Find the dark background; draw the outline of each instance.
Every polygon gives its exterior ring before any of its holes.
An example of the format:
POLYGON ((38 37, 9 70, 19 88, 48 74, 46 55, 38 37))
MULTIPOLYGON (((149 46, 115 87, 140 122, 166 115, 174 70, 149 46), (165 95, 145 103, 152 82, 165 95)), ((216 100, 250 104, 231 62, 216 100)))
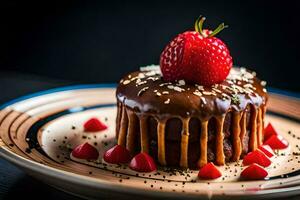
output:
POLYGON ((62 80, 69 80, 73 83, 87 83, 116 82, 126 73, 148 64, 158 63, 160 53, 166 44, 179 33, 192 28, 195 19, 201 14, 207 17, 205 27, 215 28, 219 23, 224 22, 230 27, 218 35, 229 46, 235 65, 245 66, 257 71, 260 78, 267 80, 269 86, 300 92, 299 75, 300 57, 299 24, 299 18, 300 3, 296 1, 235 1, 212 1, 206 0, 190 1, 186 0, 176 1, 76 1, 52 1, 2 1, 0 13, 1 30, 0 47, 1 51, 0 68, 0 73, 14 72, 38 75, 45 77, 62 80))
MULTIPOLYGON (((300 5, 299 1, 237 1, 228 1, 206 0, 190 1, 186 0, 176 1, 123 1, 57 1, 22 1, 6 0, 0 2, 0 103, 4 102, 24 94, 65 85, 84 83, 90 83, 117 82, 123 75, 144 65, 158 63, 160 53, 166 44, 179 33, 192 28, 195 19, 201 14, 207 16, 206 27, 214 28, 220 23, 225 21, 230 27, 217 36, 225 41, 231 51, 235 65, 246 66, 258 72, 259 77, 267 81, 269 86, 300 93, 299 75, 300 57, 299 25, 300 17, 300 5)), ((0 158, 0 199, 17 199, 21 194, 23 198, 40 199, 39 194, 43 194, 43 199, 78 199, 50 187, 32 178, 0 158)))

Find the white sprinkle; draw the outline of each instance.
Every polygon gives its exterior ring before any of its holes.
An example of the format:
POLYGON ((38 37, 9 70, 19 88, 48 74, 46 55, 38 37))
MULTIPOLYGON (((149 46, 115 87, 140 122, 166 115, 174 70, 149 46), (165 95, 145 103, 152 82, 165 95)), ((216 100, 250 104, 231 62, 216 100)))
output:
POLYGON ((169 82, 167 83, 163 83, 159 85, 161 87, 166 85, 170 85, 172 83, 169 82))
POLYGON ((158 90, 154 90, 155 94, 158 90))
POLYGON ((140 71, 148 71, 153 70, 157 68, 159 68, 159 66, 155 65, 151 65, 147 66, 144 66, 140 67, 140 71))
POLYGON ((253 90, 249 89, 251 88, 247 88, 244 90, 246 94, 250 94, 253 93, 253 90))
POLYGON ((161 73, 160 70, 160 66, 158 65, 150 65, 148 66, 140 67, 140 71, 159 71, 157 72, 161 73))
POLYGON ((160 77, 149 77, 146 79, 150 80, 155 81, 160 79, 160 77))
POLYGON ((265 92, 267 92, 266 88, 263 88, 263 92, 267 93, 265 92))
POLYGON ((229 80, 226 81, 230 84, 234 84, 233 81, 229 80))
POLYGON ((168 85, 167 88, 172 89, 174 89, 174 86, 172 85, 168 85))
POLYGON ((204 90, 204 87, 201 85, 196 84, 196 87, 200 90, 204 90))
POLYGON ((242 77, 241 80, 245 82, 249 82, 249 79, 248 79, 244 77, 242 77))
POLYGON ((243 87, 248 88, 252 88, 253 87, 252 84, 246 84, 244 85, 243 86, 243 87))
POLYGON ((178 83, 180 86, 185 85, 185 81, 183 80, 179 80, 178 83))
POLYGON ((214 88, 211 89, 218 93, 223 93, 219 90, 220 89, 214 88))
POLYGON ((206 104, 207 103, 205 98, 204 97, 200 97, 203 103, 206 104))
POLYGON ((167 91, 163 91, 162 94, 169 94, 169 92, 167 91))
POLYGON ((246 73, 246 68, 242 67, 240 69, 241 74, 242 73, 246 73))
POLYGON ((202 97, 202 93, 198 91, 196 91, 192 93, 200 97, 201 95, 202 97))
POLYGON ((228 98, 230 98, 230 96, 224 93, 222 93, 222 96, 228 98))
POLYGON ((160 92, 156 92, 157 97, 158 96, 161 96, 161 93, 160 92))
POLYGON ((139 73, 138 76, 138 78, 143 79, 141 78, 145 78, 145 77, 144 73, 139 73))
POLYGON ((170 99, 168 98, 165 102, 164 100, 164 104, 169 104, 170 103, 170 99))
POLYGON ((229 76, 228 74, 227 80, 242 80, 247 82, 248 79, 253 79, 253 77, 257 74, 252 74, 249 72, 247 72, 245 68, 239 68, 241 69, 236 68, 232 68, 230 71, 229 76))
POLYGON ((130 83, 132 81, 128 80, 124 80, 126 81, 123 81, 123 85, 126 85, 130 83))
POLYGON ((176 91, 181 92, 186 90, 177 86, 176 85, 173 89, 176 91))
POLYGON ((223 85, 221 86, 223 90, 227 89, 229 87, 227 86, 223 85))
POLYGON ((214 93, 211 92, 203 91, 203 94, 206 95, 212 95, 214 93))
POLYGON ((152 76, 156 75, 156 72, 154 71, 150 71, 144 74, 147 76, 152 76))
POLYGON ((137 83, 137 85, 142 85, 147 83, 147 81, 144 81, 137 83))
POLYGON ((138 79, 138 76, 136 76, 132 78, 131 77, 130 81, 134 81, 134 80, 138 79))
POLYGON ((143 88, 138 92, 137 96, 139 96, 148 89, 149 89, 149 87, 145 87, 143 88))
POLYGON ((261 83, 260 83, 263 87, 266 86, 267 82, 265 81, 261 81, 261 83))

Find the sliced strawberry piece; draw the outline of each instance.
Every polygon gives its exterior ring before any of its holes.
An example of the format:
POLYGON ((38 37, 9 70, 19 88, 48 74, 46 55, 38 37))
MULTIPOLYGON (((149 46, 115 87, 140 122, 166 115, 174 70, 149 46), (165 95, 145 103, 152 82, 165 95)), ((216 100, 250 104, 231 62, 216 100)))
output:
POLYGON ((208 163, 201 168, 200 169, 198 175, 199 178, 204 179, 215 179, 221 177, 222 175, 221 173, 211 161, 210 163, 208 163))
POLYGON ((287 148, 289 144, 287 140, 285 139, 280 135, 273 135, 263 143, 265 144, 263 145, 268 145, 273 149, 283 149, 287 148))
POLYGON ((151 172, 156 170, 157 168, 155 163, 152 157, 146 153, 142 153, 144 152, 137 154, 131 161, 129 165, 129 167, 133 170, 140 172, 151 172))
POLYGON ((128 163, 130 161, 131 157, 130 152, 124 147, 120 145, 115 145, 115 146, 111 148, 104 153, 103 159, 108 163, 117 164, 128 163))
POLYGON ((278 135, 278 134, 274 128, 271 123, 268 123, 267 127, 264 129, 264 141, 265 141, 271 137, 273 135, 278 135))
POLYGON ((271 161, 270 160, 264 153, 259 150, 255 150, 255 151, 248 153, 243 159, 243 164, 244 166, 249 165, 255 163, 260 165, 264 167, 267 167, 271 165, 271 161))
POLYGON ((84 131, 87 132, 95 132, 102 131, 108 128, 106 125, 96 118, 93 118, 89 119, 89 120, 85 122, 84 127, 84 131))
POLYGON ((241 177, 249 180, 255 180, 264 179, 268 174, 268 172, 264 169, 258 165, 256 164, 251 164, 251 165, 244 169, 241 173, 241 177))
POLYGON ((262 145, 259 147, 259 151, 260 150, 266 155, 270 158, 274 156, 275 155, 272 149, 269 145, 262 145))
POLYGON ((74 148, 72 152, 72 156, 74 156, 76 158, 90 160, 96 160, 98 158, 99 154, 97 149, 88 143, 84 143, 74 148))

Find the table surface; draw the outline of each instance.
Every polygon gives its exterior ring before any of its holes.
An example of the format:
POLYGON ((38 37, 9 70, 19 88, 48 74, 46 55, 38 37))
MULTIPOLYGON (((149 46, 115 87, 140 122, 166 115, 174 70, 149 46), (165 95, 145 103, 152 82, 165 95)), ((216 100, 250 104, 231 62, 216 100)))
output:
MULTIPOLYGON (((53 199, 57 200, 64 199, 79 200, 80 198, 70 195, 58 190, 51 187, 29 176, 19 169, 13 165, 1 158, 0 159, 0 199, 16 199, 22 195, 22 198, 26 198, 35 199, 31 194, 48 194, 43 196, 43 200, 53 199)), ((0 91, 2 91, 0 97, 0 104, 23 95, 38 91, 67 85, 78 84, 73 82, 61 80, 53 80, 48 78, 29 75, 19 74, 11 72, 4 72, 0 71, 0 91)), ((295 197, 290 197, 289 200, 296 200, 300 199, 300 195, 295 197)), ((111 199, 108 197, 104 197, 101 199, 111 199)))

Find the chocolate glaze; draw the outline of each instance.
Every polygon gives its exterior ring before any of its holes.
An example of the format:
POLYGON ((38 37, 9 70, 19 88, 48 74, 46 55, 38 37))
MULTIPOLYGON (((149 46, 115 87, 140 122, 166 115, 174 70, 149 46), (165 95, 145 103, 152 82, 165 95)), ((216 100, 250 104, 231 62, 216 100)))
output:
POLYGON ((265 106, 267 99, 266 91, 263 86, 264 84, 250 72, 243 69, 232 69, 229 76, 223 83, 207 87, 203 87, 199 85, 186 83, 182 80, 171 83, 164 82, 159 70, 156 66, 154 69, 134 72, 126 76, 121 80, 116 93, 117 96, 118 108, 116 134, 118 139, 118 144, 126 146, 133 154, 142 151, 148 152, 163 165, 195 168, 204 164, 209 161, 213 161, 217 164, 224 164, 224 162, 235 161, 244 156, 248 152, 255 149, 261 143, 262 137, 261 131, 263 126, 263 119, 265 112, 265 106))
POLYGON ((238 111, 244 110, 247 105, 250 104, 258 107, 266 103, 267 99, 267 95, 263 86, 262 85, 260 80, 247 71, 238 69, 231 69, 231 76, 220 84, 216 85, 213 87, 204 87, 204 91, 211 92, 215 91, 211 88, 216 88, 216 90, 220 90, 220 93, 214 92, 217 96, 211 95, 206 95, 199 90, 196 84, 190 84, 180 85, 178 81, 169 85, 163 79, 159 71, 152 73, 148 71, 143 72, 139 71, 131 73, 123 78, 117 89, 117 99, 128 107, 139 113, 145 113, 158 115, 162 117, 168 117, 170 116, 183 118, 193 116, 200 116, 203 118, 208 118, 221 115, 227 112, 231 109, 238 111), (256 89, 249 88, 249 93, 236 91, 239 100, 234 102, 231 97, 236 93, 232 88, 237 87, 241 87, 250 85, 256 89), (205 99, 206 103, 203 102, 200 97, 194 94, 195 91, 200 91, 205 99), (171 89, 167 86, 181 87, 182 91, 171 89), (169 104, 164 104, 169 98, 170 100, 169 104), (235 77, 244 78, 244 80, 239 80, 235 77), (136 80, 140 83, 146 82, 146 83, 138 85, 136 80), (144 91, 141 92, 142 88, 149 88, 144 91), (228 97, 221 96, 223 94, 228 95, 228 97), (169 94, 163 94, 163 92, 169 92, 169 94), (156 96, 159 92, 162 96, 156 96), (161 83, 166 85, 160 87, 161 83), (139 75, 144 78, 137 78, 139 75))

